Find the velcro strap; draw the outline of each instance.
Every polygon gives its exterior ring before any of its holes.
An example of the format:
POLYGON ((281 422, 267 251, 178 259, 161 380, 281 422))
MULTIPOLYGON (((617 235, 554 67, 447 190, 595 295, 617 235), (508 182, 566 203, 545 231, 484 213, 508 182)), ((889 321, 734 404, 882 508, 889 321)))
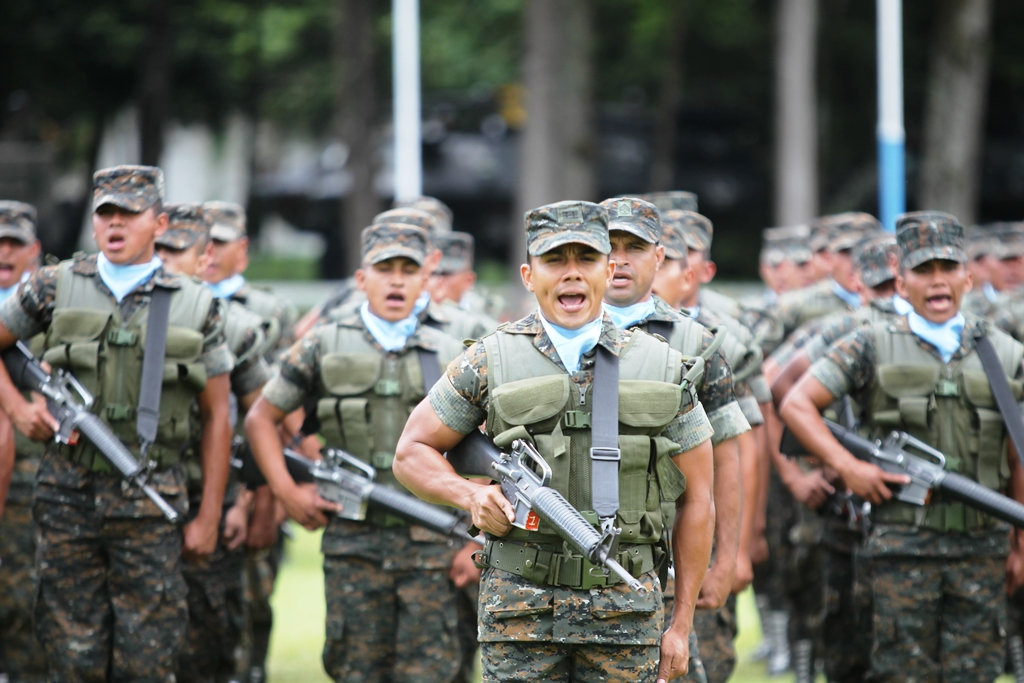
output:
POLYGON ((134 346, 137 340, 137 336, 134 331, 124 329, 116 328, 109 331, 107 337, 108 344, 115 346, 134 346))
POLYGON ((379 379, 374 386, 374 393, 379 396, 396 396, 401 394, 401 385, 399 381, 395 379, 379 379))
POLYGON ((591 413, 577 410, 574 410, 565 412, 562 422, 564 428, 573 429, 586 429, 592 427, 592 417, 591 413))
POLYGON ((371 458, 371 464, 377 469, 386 470, 390 470, 396 456, 392 453, 384 452, 375 452, 371 458))

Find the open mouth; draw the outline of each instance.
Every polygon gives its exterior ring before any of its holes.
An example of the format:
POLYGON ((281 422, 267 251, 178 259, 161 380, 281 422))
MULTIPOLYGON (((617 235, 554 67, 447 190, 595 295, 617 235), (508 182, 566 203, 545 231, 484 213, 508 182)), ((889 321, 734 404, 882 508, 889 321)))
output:
POLYGON ((937 294, 926 298, 925 301, 927 308, 932 311, 939 312, 943 312, 947 311, 951 308, 953 303, 952 298, 949 294, 937 294))
POLYGON ((14 264, 0 263, 0 278, 6 278, 13 275, 14 269, 14 264))
POLYGON ((586 301, 586 297, 581 293, 566 293, 558 296, 557 300, 562 309, 568 313, 576 312, 582 310, 586 301))
POLYGON ((614 287, 624 287, 630 285, 633 280, 632 276, 625 273, 617 272, 612 275, 611 284, 614 287))
POLYGON ((387 305, 391 307, 400 307, 405 304, 406 298, 404 294, 398 293, 391 293, 387 295, 385 300, 387 305))
POLYGON ((115 251, 119 250, 124 247, 125 243, 125 238, 121 235, 112 235, 108 237, 107 244, 108 249, 115 251))

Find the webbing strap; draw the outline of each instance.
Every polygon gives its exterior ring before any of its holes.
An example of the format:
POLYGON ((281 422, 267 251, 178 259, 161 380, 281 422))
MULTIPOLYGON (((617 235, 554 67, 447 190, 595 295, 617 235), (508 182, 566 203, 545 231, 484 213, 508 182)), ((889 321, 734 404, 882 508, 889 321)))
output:
POLYGON ((994 397, 1020 462, 1024 467, 1024 424, 1008 380, 995 348, 991 341, 986 335, 976 340, 978 355, 990 384, 994 397))
POLYGON ((421 347, 417 347, 417 353, 424 384, 424 392, 429 393, 431 389, 441 378, 441 370, 437 352, 432 350, 425 349, 421 347))
POLYGON ((673 324, 671 321, 657 320, 647 320, 647 332, 652 335, 656 335, 661 337, 666 340, 669 340, 673 329, 673 324))
POLYGON ((614 519, 619 509, 618 477, 621 454, 618 445, 618 415, 619 357, 603 346, 598 344, 595 365, 592 416, 591 479, 591 500, 593 509, 600 519, 614 519))
POLYGON ((171 290, 163 287, 155 287, 150 300, 147 326, 146 343, 144 351, 136 421, 136 430, 143 458, 147 455, 149 448, 156 440, 160 411, 160 404, 170 311, 171 290))

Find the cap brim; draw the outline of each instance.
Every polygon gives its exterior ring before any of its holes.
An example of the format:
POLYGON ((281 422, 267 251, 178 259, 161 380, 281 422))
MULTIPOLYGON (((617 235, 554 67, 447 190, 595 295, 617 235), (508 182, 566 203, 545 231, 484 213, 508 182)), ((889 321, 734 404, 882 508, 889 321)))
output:
POLYGON ((696 251, 707 251, 710 247, 710 243, 705 241, 697 234, 688 230, 683 237, 689 249, 696 251))
POLYGON ((922 264, 932 260, 943 260, 952 261, 963 264, 967 264, 968 260, 965 252, 959 248, 948 246, 940 246, 916 250, 904 256, 901 260, 901 265, 905 268, 914 268, 922 264))
POLYGON ((364 260, 369 264, 373 265, 394 258, 404 257, 409 259, 422 266, 425 260, 425 255, 421 252, 407 247, 397 246, 388 246, 382 249, 367 254, 364 260))
POLYGON ((149 202, 136 196, 129 195, 107 194, 94 199, 93 208, 94 212, 103 206, 109 204, 133 213, 141 213, 155 204, 155 202, 149 202))
POLYGON ((665 249, 665 258, 673 260, 681 260, 687 257, 688 255, 684 250, 668 245, 663 245, 665 249))
POLYGON ((25 244, 29 244, 35 241, 35 236, 20 228, 12 226, 0 226, 0 238, 13 238, 25 244))
POLYGON ((541 255, 566 244, 582 244, 590 247, 602 254, 607 255, 611 250, 610 244, 606 238, 603 240, 596 236, 586 233, 570 231, 556 233, 533 240, 528 246, 528 253, 532 256, 541 255))
POLYGON ((233 242, 245 236, 244 232, 229 226, 219 224, 211 227, 210 234, 211 239, 223 242, 233 242))
POLYGON ((610 221, 608 228, 609 232, 616 231, 627 232, 636 236, 651 244, 656 244, 658 241, 658 236, 645 229, 641 226, 634 222, 625 220, 610 221))
POLYGON ((893 280, 894 276, 889 268, 873 268, 869 269, 864 269, 860 271, 863 284, 871 288, 875 288, 886 281, 893 280))
POLYGON ((155 244, 159 246, 169 247, 175 249, 185 249, 192 246, 197 242, 199 235, 193 231, 185 230, 166 230, 163 234, 156 238, 155 244))

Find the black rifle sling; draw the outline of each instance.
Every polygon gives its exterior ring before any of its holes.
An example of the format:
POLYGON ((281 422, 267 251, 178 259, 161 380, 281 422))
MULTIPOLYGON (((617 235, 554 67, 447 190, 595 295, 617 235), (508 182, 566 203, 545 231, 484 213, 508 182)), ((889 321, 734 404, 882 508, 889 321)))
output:
POLYGON ((171 289, 157 286, 153 290, 150 300, 140 387, 136 420, 136 431, 144 457, 156 439, 160 413, 160 404, 170 311, 171 289))
POLYGON ((424 384, 424 392, 429 393, 431 389, 441 377, 441 370, 437 352, 419 347, 417 347, 417 353, 424 384))
POLYGON ((647 332, 652 335, 656 335, 661 337, 667 341, 669 340, 673 329, 673 324, 671 321, 655 320, 647 320, 647 332))
POLYGON ((595 371, 592 394, 592 446, 590 451, 591 463, 591 500, 593 509, 600 519, 614 519, 619 509, 619 467, 621 456, 618 442, 619 358, 600 343, 596 348, 595 371))
POLYGON ((1020 462, 1024 467, 1024 423, 1008 380, 995 348, 988 336, 982 336, 975 341, 979 357, 990 384, 996 402, 1020 462))

